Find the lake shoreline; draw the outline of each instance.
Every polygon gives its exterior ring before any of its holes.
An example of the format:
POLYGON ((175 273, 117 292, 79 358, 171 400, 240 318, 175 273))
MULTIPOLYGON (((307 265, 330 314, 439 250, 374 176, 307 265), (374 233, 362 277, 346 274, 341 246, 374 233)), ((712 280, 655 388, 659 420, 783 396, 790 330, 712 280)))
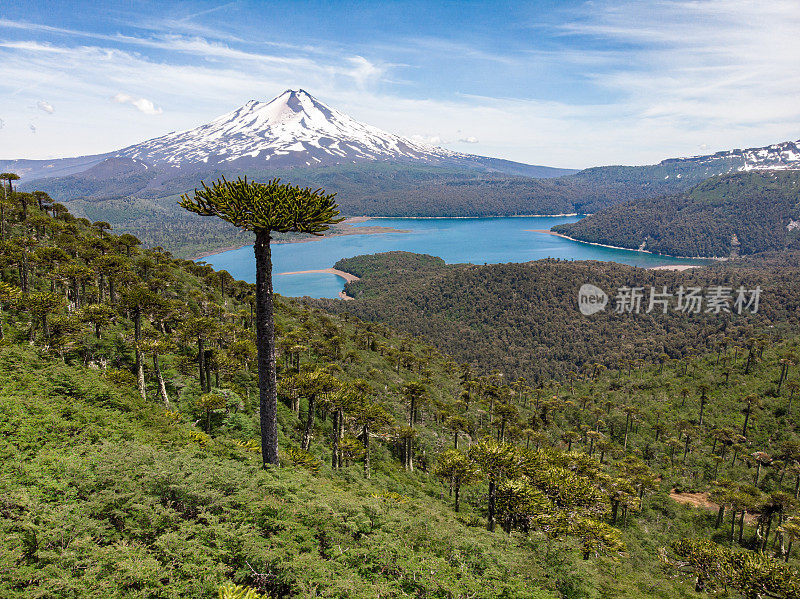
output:
MULTIPOLYGON (((652 253, 577 241, 549 230, 554 223, 573 222, 581 217, 531 217, 526 220, 517 218, 411 219, 398 218, 384 223, 371 217, 363 216, 346 219, 347 226, 329 232, 329 236, 273 245, 274 291, 288 297, 306 296, 349 299, 340 294, 347 283, 354 280, 349 273, 335 272, 332 268, 338 259, 388 252, 410 252, 439 256, 448 264, 464 263, 479 264, 485 263, 528 262, 540 259, 607 261, 634 266, 644 269, 656 267, 660 270, 684 270, 689 267, 712 264, 702 259, 679 259, 652 253), (407 234, 350 236, 363 233, 395 231, 400 228, 412 230, 407 234), (531 236, 528 231, 539 231, 552 237, 531 236), (301 245, 307 241, 322 239, 324 243, 301 245), (350 235, 331 235, 347 228, 350 235), (373 230, 374 225, 385 225, 373 230)), ((215 268, 227 270, 235 277, 250 281, 254 278, 251 250, 213 254, 206 261, 215 268)))
MULTIPOLYGON (((276 273, 276 276, 302 274, 319 274, 317 273, 332 274, 344 279, 348 283, 359 280, 361 279, 351 273, 333 268, 328 268, 324 269, 317 269, 307 270, 276 273)), ((346 294, 344 290, 338 292, 338 298, 347 301, 351 301, 356 299, 346 294)))
MULTIPOLYGON (((542 233, 558 237, 579 243, 601 247, 612 249, 638 252, 666 258, 672 258, 684 260, 703 260, 726 261, 729 259, 725 257, 684 256, 676 256, 654 252, 648 250, 622 247, 577 239, 572 237, 549 230, 537 229, 526 229, 526 231, 533 232, 542 233)), ((653 269, 666 269, 665 267, 679 266, 677 265, 664 265, 657 267, 650 267, 653 269)), ((682 265, 685 266, 702 266, 700 265, 682 265)))
MULTIPOLYGON (((348 229, 338 230, 330 234, 293 240, 276 240, 271 243, 275 245, 305 243, 317 241, 322 239, 353 235, 371 235, 387 233, 409 233, 412 231, 380 226, 353 227, 352 225, 362 223, 374 218, 361 216, 359 217, 350 217, 344 220, 340 225, 347 225, 348 229)), ((241 249, 247 247, 251 247, 253 243, 245 243, 202 252, 196 256, 188 258, 189 260, 196 261, 225 252, 241 249)))
POLYGON ((564 213, 562 214, 553 214, 497 215, 471 216, 382 216, 360 217, 352 217, 355 218, 363 218, 367 220, 376 219, 406 219, 410 220, 457 219, 473 219, 504 218, 558 218, 560 217, 591 216, 591 214, 576 213, 564 213))

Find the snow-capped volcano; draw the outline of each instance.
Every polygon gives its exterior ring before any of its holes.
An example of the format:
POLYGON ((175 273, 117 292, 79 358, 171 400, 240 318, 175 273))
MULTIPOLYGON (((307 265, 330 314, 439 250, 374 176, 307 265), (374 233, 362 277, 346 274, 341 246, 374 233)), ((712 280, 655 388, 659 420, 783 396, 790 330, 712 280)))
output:
MULTIPOLYGON (((41 179, 75 176, 91 181, 140 178, 145 186, 164 188, 164 182, 175 177, 224 173, 230 176, 242 172, 265 174, 275 169, 302 168, 359 163, 368 168, 370 163, 393 162, 439 166, 475 171, 532 177, 556 177, 569 174, 575 170, 523 164, 505 160, 460 153, 420 143, 360 122, 318 100, 304 90, 287 90, 269 102, 252 100, 235 110, 188 131, 174 132, 106 154, 54 160, 18 160, 0 161, 0 168, 19 174, 26 185, 41 179)), ((130 193, 130 188, 126 187, 117 193, 130 193)))
POLYGON ((189 131, 168 134, 121 150, 113 155, 119 158, 127 158, 153 165, 184 166, 201 163, 208 165, 233 162, 260 163, 266 166, 306 166, 367 160, 405 159, 438 161, 468 156, 438 148, 429 147, 360 122, 335 109, 329 107, 302 90, 288 90, 269 102, 249 101, 244 106, 189 131))

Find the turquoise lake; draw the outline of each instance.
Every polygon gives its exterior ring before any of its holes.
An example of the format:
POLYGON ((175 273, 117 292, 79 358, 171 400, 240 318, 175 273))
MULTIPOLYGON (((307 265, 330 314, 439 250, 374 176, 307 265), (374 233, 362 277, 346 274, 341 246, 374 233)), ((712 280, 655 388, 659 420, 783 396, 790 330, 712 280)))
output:
MULTIPOLYGON (((507 217, 503 218, 387 218, 373 219, 352 226, 382 226, 408 231, 323 238, 303 243, 273 244, 272 251, 275 292, 285 296, 302 296, 335 298, 343 288, 344 280, 333 274, 313 274, 279 275, 279 273, 330 268, 340 258, 397 250, 429 254, 443 258, 448 263, 466 263, 481 264, 530 261, 549 257, 567 260, 588 260, 611 261, 642 267, 670 264, 689 264, 702 262, 661 256, 628 250, 620 250, 587 244, 529 230, 536 229, 546 230, 557 224, 577 221, 579 217, 507 217)), ((255 278, 253 249, 249 246, 209 256, 203 260, 217 268, 226 270, 238 279, 254 282, 255 278)))

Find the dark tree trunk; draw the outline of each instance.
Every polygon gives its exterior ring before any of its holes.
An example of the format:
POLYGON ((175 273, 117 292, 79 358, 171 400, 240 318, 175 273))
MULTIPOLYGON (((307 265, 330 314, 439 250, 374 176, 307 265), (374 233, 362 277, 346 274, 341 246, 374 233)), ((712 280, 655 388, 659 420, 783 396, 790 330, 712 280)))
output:
POLYGON ((339 428, 340 410, 336 409, 333 413, 332 434, 332 453, 331 466, 334 470, 340 467, 339 454, 339 428))
POLYGON ((201 391, 204 393, 208 391, 206 388, 206 379, 205 370, 206 372, 205 357, 204 342, 202 337, 198 337, 198 358, 199 376, 201 391))
MULTIPOLYGON (((256 235, 254 250, 256 262, 256 332, 258 355, 260 421, 263 465, 278 464, 277 395, 276 364, 274 329, 272 268, 269 231, 258 231, 256 235)), ((314 412, 310 410, 310 419, 314 412)))
POLYGON ((370 450, 369 439, 370 435, 368 427, 364 425, 362 434, 363 438, 363 443, 365 451, 364 464, 364 472, 365 478, 370 479, 370 450))
POLYGON ((495 514, 496 508, 496 484, 494 480, 490 478, 489 483, 488 506, 488 511, 487 530, 492 532, 495 530, 496 522, 495 514))
POLYGON ((206 382, 205 383, 206 392, 211 392, 212 387, 211 382, 211 362, 213 354, 213 350, 205 349, 205 355, 204 362, 206 382))
POLYGON ((29 269, 28 262, 27 252, 24 248, 22 252, 21 271, 21 287, 23 292, 26 293, 28 292, 28 273, 29 269))
POLYGON ((769 512, 764 534, 764 538, 761 546, 760 551, 762 553, 766 551, 770 534, 773 517, 773 513, 769 512))

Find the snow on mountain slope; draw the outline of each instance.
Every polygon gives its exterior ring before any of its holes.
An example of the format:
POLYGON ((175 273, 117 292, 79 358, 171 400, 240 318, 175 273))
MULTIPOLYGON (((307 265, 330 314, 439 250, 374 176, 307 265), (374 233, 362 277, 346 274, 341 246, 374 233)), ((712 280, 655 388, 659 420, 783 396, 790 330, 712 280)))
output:
POLYGON ((271 166, 308 166, 364 160, 409 159, 435 162, 470 157, 455 152, 427 146, 359 122, 319 101, 303 90, 288 90, 268 103, 252 100, 240 108, 189 131, 168 134, 121 150, 113 155, 139 160, 152 164, 179 167, 237 162, 267 163, 271 166))
POLYGON ((758 170, 800 170, 800 140, 796 141, 789 141, 759 148, 740 149, 718 152, 711 155, 689 157, 664 160, 661 164, 690 163, 696 165, 722 169, 722 172, 728 172, 758 170))

